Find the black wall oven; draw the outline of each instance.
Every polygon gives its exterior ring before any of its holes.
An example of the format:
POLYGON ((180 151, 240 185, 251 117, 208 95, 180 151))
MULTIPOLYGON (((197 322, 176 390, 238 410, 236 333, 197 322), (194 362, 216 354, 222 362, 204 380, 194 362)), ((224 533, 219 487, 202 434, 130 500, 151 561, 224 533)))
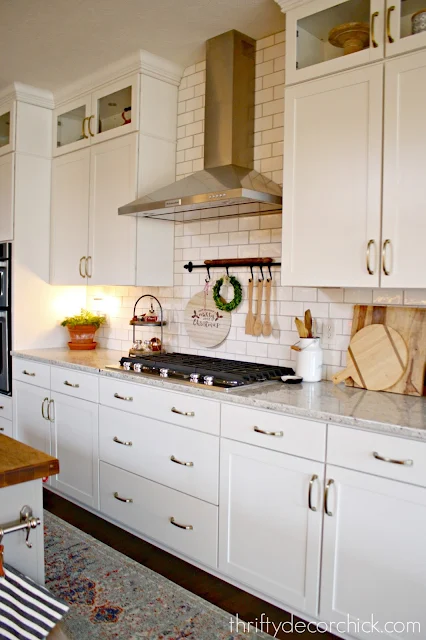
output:
POLYGON ((11 245, 10 243, 0 243, 0 394, 11 395, 11 357, 10 353, 11 347, 11 245))

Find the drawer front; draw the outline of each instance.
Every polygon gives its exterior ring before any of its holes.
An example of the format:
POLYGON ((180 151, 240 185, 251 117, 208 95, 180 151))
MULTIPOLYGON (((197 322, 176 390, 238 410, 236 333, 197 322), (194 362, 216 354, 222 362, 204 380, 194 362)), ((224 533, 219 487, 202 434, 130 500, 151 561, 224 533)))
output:
POLYGON ((220 428, 220 403, 195 396, 189 393, 185 394, 127 382, 117 379, 100 377, 100 403, 104 405, 179 425, 219 436, 220 428))
POLYGON ((143 416, 139 416, 100 405, 100 456, 101 460, 177 490, 218 505, 219 447, 219 437, 198 432, 143 416))
POLYGON ((99 402, 99 380, 98 376, 66 368, 51 366, 51 390, 78 398, 95 402, 99 402))
POLYGON ((221 433, 223 437, 302 457, 321 461, 325 461, 326 431, 326 425, 322 423, 296 418, 275 413, 232 405, 222 404, 222 420, 221 433))
POLYGON ((13 401, 11 396, 6 396, 0 395, 0 418, 4 418, 8 420, 12 420, 13 416, 13 401))
POLYGON ((38 362, 19 358, 13 358, 12 375, 13 379, 49 389, 50 389, 50 365, 43 364, 38 362))
POLYGON ((385 435, 342 427, 329 424, 328 430, 327 463, 417 485, 426 486, 426 443, 385 435))
POLYGON ((0 417, 0 435, 5 435, 11 437, 13 437, 13 424, 11 420, 8 420, 2 417, 0 417))
POLYGON ((145 535, 196 560, 212 567, 217 567, 218 529, 218 508, 212 505, 117 468, 100 462, 100 499, 101 511, 112 518, 145 535), (191 528, 186 529, 176 526, 178 524, 191 528), (121 500, 132 500, 132 502, 126 502, 121 500), (170 521, 173 517, 175 524, 170 521))

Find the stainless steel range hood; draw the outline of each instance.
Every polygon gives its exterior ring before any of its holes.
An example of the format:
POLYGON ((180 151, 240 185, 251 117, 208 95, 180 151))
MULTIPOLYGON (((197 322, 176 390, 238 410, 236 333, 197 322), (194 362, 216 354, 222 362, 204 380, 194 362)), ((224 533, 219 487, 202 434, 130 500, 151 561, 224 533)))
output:
MULTIPOLYGON (((184 212, 199 210, 203 213, 206 209, 250 203, 267 205, 268 210, 282 210, 282 190, 280 186, 253 169, 254 114, 255 52, 255 40, 233 30, 207 41, 204 169, 119 208, 119 215, 132 215, 169 220, 185 220, 184 212)), ((210 212, 205 212, 205 217, 211 217, 210 212)), ((223 215, 227 213, 224 208, 223 215)))

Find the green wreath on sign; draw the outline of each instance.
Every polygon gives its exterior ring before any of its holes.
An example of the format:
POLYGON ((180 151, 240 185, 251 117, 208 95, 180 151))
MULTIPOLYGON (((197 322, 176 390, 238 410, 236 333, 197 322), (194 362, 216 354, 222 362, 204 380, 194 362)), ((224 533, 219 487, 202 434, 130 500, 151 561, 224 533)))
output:
POLYGON ((231 301, 227 302, 220 296, 220 290, 224 282, 223 278, 220 278, 215 284, 213 288, 213 298, 218 309, 225 311, 230 312, 238 307, 242 300, 242 287, 239 281, 233 276, 229 276, 229 282, 234 290, 234 296, 231 301))

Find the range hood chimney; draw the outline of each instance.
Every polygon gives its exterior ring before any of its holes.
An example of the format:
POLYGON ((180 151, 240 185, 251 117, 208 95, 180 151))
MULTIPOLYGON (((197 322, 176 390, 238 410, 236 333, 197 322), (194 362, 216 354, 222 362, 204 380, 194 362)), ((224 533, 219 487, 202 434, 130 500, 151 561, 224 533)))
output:
POLYGON ((255 58, 255 40, 233 30, 206 41, 206 85, 204 169, 176 182, 153 192, 119 208, 119 214, 170 220, 184 220, 183 212, 198 210, 220 207, 250 203, 266 204, 269 210, 282 209, 282 189, 276 183, 253 169, 254 112, 255 58))

